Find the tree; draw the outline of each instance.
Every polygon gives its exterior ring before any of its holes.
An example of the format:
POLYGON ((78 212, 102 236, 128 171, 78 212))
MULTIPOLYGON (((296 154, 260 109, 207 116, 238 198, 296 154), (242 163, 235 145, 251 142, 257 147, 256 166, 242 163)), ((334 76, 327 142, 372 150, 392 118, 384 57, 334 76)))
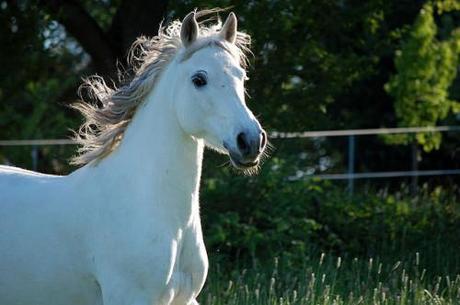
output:
POLYGON ((129 48, 136 38, 141 35, 154 36, 158 31, 158 26, 165 17, 168 0, 138 0, 108 1, 101 4, 103 8, 98 8, 89 1, 84 2, 75 0, 42 0, 38 3, 56 20, 64 26, 67 32, 75 38, 83 49, 90 55, 95 72, 107 77, 114 78, 117 74, 117 62, 123 62, 129 48), (98 20, 92 16, 86 7, 93 9, 92 13, 99 13, 98 20), (109 13, 101 12, 105 7, 109 13))
MULTIPOLYGON (((456 101, 449 98, 449 89, 456 78, 460 53, 460 28, 453 31, 448 39, 441 41, 437 38, 438 27, 435 22, 433 4, 429 2, 424 5, 411 29, 408 37, 401 49, 396 52, 396 66, 397 72, 386 85, 386 90, 395 98, 395 110, 400 126, 434 126, 441 120, 446 118, 449 113, 460 111, 460 104, 456 101)), ((428 151, 439 148, 441 141, 441 133, 421 133, 416 135, 416 140, 428 151)), ((412 139, 408 136, 392 137, 393 142, 404 143, 412 139)), ((450 6, 441 6, 445 11, 450 6)))
MULTIPOLYGON (((0 103, 8 106, 0 108, 0 139, 68 137, 68 128, 77 129, 80 116, 62 106, 76 99, 76 91, 81 77, 96 73, 117 81, 116 62, 123 64, 127 49, 137 35, 155 35, 162 18, 166 23, 173 19, 181 18, 193 8, 230 7, 238 14, 240 29, 252 35, 254 55, 247 84, 248 102, 268 130, 308 130, 387 127, 395 126, 398 122, 394 100, 383 88, 395 71, 394 56, 426 0, 371 0, 367 1, 349 0, 266 0, 254 1, 232 0, 195 0, 191 1, 165 0, 108 0, 100 1, 78 0, 0 1, 1 38, 0 103), (12 32, 13 23, 18 29, 12 32), (1 9, 6 1, 7 9, 1 9)), ((380 170, 390 162, 394 162, 393 168, 401 168, 401 155, 406 154, 405 147, 387 148, 378 138, 359 138, 360 144, 369 148, 362 151, 360 160, 370 160, 359 170, 380 170), (400 150, 400 155, 390 158, 386 157, 390 151, 400 150)), ((343 155, 343 142, 334 142, 326 150, 329 155, 343 155)), ((451 9, 458 1, 446 0, 442 2, 442 10, 451 9)), ((439 36, 445 35, 450 27, 443 24, 438 26, 439 36)), ((290 149, 298 153, 300 142, 296 142, 290 149)), ((450 23, 457 27, 459 18, 452 18, 450 23)), ((53 159, 43 149, 44 160, 53 159)), ((28 150, 22 159, 30 159, 28 150)), ((7 154, 16 158, 21 154, 7 154)), ((20 159, 16 164, 23 164, 20 159)), ((43 168, 48 168, 46 161, 43 168)))

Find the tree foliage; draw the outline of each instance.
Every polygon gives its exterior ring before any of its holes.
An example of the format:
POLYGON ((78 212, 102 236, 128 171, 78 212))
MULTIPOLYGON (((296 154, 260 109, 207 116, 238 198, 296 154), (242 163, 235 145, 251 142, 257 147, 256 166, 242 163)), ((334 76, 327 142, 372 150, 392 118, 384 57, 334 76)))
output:
MULTIPOLYGON (((253 1, 231 0, 193 0, 188 1, 166 0, 116 0, 90 1, 84 0, 0 1, 1 38, 0 59, 3 67, 0 80, 0 139, 65 137, 69 135, 68 128, 75 129, 80 121, 79 115, 68 110, 65 106, 77 98, 76 93, 80 78, 93 73, 98 73, 117 82, 116 67, 123 65, 128 46, 139 35, 154 36, 162 19, 165 23, 181 17, 194 8, 229 7, 237 13, 241 29, 252 35, 254 55, 247 84, 249 105, 268 130, 309 130, 390 127, 405 124, 398 109, 407 109, 383 89, 392 75, 400 76, 399 66, 410 67, 414 58, 405 56, 394 61, 394 54, 409 38, 415 20, 427 0, 371 0, 367 1, 347 0, 267 0, 253 1)), ((433 3, 438 13, 434 18, 436 29, 429 48, 450 54, 453 29, 460 25, 456 9, 459 1, 446 0, 433 3)), ((370 160, 363 169, 374 169, 389 159, 384 156, 388 153, 380 142, 362 138, 360 144, 369 148, 362 152, 362 160, 370 160)), ((431 72, 420 79, 424 81, 433 81, 437 84, 434 93, 447 92, 448 86, 439 84, 452 81, 454 66, 442 61, 446 68, 440 75, 431 72)), ((2 149, 1 153, 15 164, 28 167, 29 153, 2 149)), ((50 165, 51 161, 64 165, 66 156, 52 154, 42 149, 42 170, 56 171, 50 165)), ((438 123, 447 111, 431 104, 417 111, 417 116, 425 120, 424 112, 434 114, 438 123)), ((459 81, 457 77, 443 101, 451 101, 458 97, 459 81)), ((436 66, 439 71, 438 54, 420 65, 436 66)), ((343 146, 328 147, 330 157, 343 152, 343 146)), ((448 150, 441 150, 451 160, 456 159, 448 150)), ((408 86, 405 94, 413 94, 408 86)), ((401 145, 396 148, 403 152, 405 148, 401 145)), ((403 114, 405 119, 413 114, 403 114)), ((453 119, 449 114, 445 119, 453 119)))
MULTIPOLYGON (((438 28, 435 22, 433 3, 425 4, 410 30, 409 37, 404 43, 401 49, 396 52, 395 62, 397 73, 393 75, 386 87, 387 91, 394 97, 395 110, 399 125, 404 126, 434 126, 439 122, 447 117, 448 113, 460 111, 460 105, 457 101, 450 99, 449 89, 456 77, 459 63, 460 49, 460 28, 453 30, 449 38, 444 40, 438 40, 438 28)), ((416 135, 416 140, 428 151, 439 147, 441 140, 441 133, 421 133, 416 135)), ((456 6, 440 5, 445 2, 440 1, 438 6, 440 11, 452 9, 456 6)), ((410 141, 410 136, 396 138, 401 142, 410 141)))

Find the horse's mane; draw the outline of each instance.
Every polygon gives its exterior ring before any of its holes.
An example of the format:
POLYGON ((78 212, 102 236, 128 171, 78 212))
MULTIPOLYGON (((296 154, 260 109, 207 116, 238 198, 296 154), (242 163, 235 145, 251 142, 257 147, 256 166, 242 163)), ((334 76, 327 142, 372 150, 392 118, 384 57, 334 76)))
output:
MULTIPOLYGON (((153 88, 161 73, 182 47, 180 36, 181 21, 175 20, 165 27, 160 26, 158 35, 152 38, 141 36, 132 44, 128 53, 128 71, 132 70, 132 74, 127 74, 125 84, 118 87, 109 87, 102 77, 95 75, 85 79, 79 89, 80 102, 71 106, 83 114, 85 121, 75 133, 74 140, 81 145, 76 156, 71 159, 71 164, 80 165, 100 160, 112 152, 119 144, 127 127, 134 115, 138 107, 153 88), (88 102, 84 101, 83 96, 87 96, 88 102)), ((214 9, 195 12, 197 18, 208 17, 207 19, 199 21, 200 41, 217 35, 222 26, 221 20, 217 17, 217 23, 207 27, 204 23, 210 20, 216 20, 209 15, 217 16, 221 9, 214 9)), ((243 68, 247 68, 247 60, 246 56, 250 43, 250 36, 238 31, 234 50, 243 68)))

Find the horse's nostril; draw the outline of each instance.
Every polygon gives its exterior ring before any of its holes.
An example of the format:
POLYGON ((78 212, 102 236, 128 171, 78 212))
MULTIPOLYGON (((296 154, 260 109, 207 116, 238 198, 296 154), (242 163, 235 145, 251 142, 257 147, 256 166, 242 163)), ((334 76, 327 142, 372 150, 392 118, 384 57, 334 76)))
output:
POLYGON ((261 135, 260 150, 262 151, 265 147, 267 143, 267 135, 265 131, 263 131, 262 130, 261 135))
POLYGON ((243 155, 249 153, 249 145, 247 142, 246 136, 245 133, 242 132, 238 134, 237 139, 237 144, 238 148, 243 155))

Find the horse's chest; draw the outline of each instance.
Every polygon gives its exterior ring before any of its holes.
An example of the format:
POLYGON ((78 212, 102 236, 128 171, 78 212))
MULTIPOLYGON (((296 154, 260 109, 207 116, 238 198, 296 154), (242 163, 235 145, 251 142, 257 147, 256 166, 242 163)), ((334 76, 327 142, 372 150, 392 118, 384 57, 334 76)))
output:
POLYGON ((166 216, 153 223, 145 221, 132 221, 135 217, 126 217, 126 223, 107 229, 107 233, 99 232, 98 237, 93 244, 96 251, 96 266, 98 271, 97 278, 103 290, 112 289, 117 299, 121 290, 115 287, 125 285, 135 293, 141 293, 149 299, 149 303, 163 305, 182 305, 191 303, 196 298, 204 283, 208 267, 208 262, 199 220, 199 216, 193 217, 196 221, 184 226, 180 224, 171 226, 171 222, 166 216))
POLYGON ((177 256, 174 265, 170 285, 168 285, 167 298, 170 298, 172 305, 177 304, 186 304, 197 296, 204 284, 206 278, 208 267, 208 260, 201 233, 201 230, 187 229, 184 233, 178 245, 177 256))

